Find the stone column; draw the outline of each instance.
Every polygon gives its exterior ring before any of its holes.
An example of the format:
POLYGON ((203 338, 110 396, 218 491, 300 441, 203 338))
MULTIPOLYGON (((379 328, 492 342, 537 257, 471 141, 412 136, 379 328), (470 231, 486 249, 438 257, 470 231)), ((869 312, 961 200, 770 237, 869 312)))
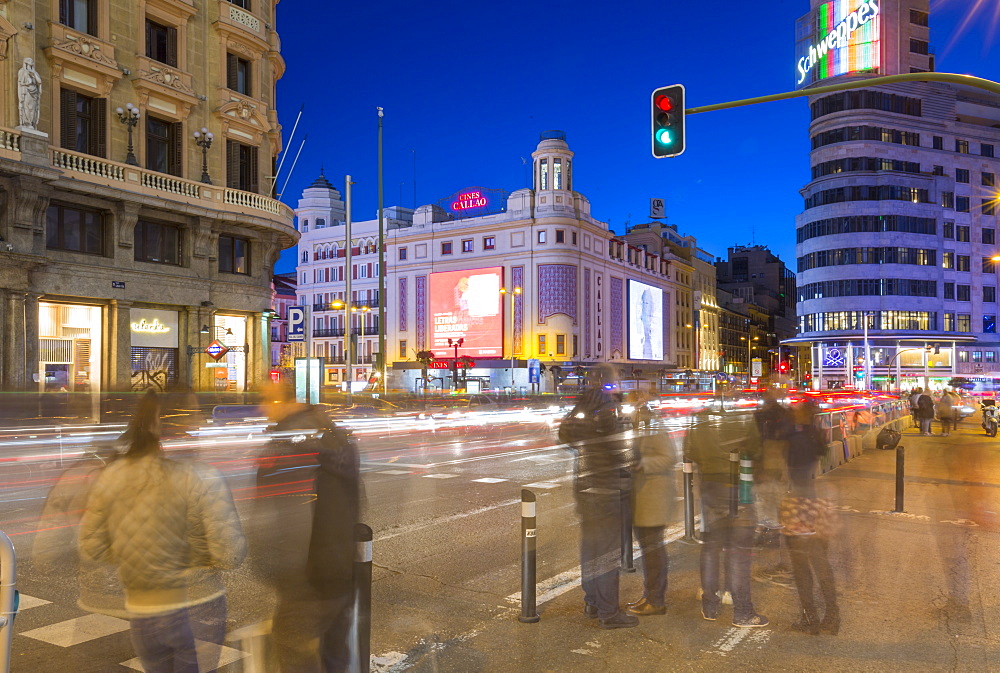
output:
POLYGON ((40 358, 39 349, 39 294, 29 292, 24 295, 24 309, 22 314, 24 322, 24 343, 23 347, 24 369, 24 385, 23 390, 37 391, 37 385, 33 378, 32 374, 38 371, 40 358))
POLYGON ((259 391, 263 384, 270 358, 265 362, 262 356, 262 349, 266 339, 262 332, 262 313, 256 312, 247 316, 247 327, 246 362, 246 391, 259 391))
POLYGON ((0 370, 2 377, 3 389, 13 391, 28 389, 27 383, 32 381, 26 366, 25 329, 24 313, 25 309, 25 292, 7 291, 5 297, 3 323, 4 321, 3 338, 2 361, 3 366, 0 370))
POLYGON ((104 384, 107 389, 113 391, 127 391, 131 389, 131 345, 130 314, 131 302, 116 300, 111 300, 107 308, 108 314, 104 336, 106 342, 103 352, 103 358, 104 384))

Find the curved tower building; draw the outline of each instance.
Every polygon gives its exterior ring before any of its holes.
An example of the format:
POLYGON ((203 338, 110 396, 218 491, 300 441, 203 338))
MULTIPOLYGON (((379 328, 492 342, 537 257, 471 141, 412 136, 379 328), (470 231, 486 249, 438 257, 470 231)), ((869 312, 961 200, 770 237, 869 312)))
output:
MULTIPOLYGON (((799 343, 811 347, 813 388, 855 387, 894 390, 918 386, 945 387, 956 375, 972 379, 985 388, 1000 376, 996 268, 996 177, 1000 169, 994 150, 1000 143, 1000 98, 979 89, 928 82, 916 82, 810 95, 811 180, 802 188, 803 210, 796 220, 799 343)), ((934 70, 934 56, 929 51, 929 9, 927 0, 812 0, 812 10, 798 22, 797 86, 815 88, 847 80, 934 70)))

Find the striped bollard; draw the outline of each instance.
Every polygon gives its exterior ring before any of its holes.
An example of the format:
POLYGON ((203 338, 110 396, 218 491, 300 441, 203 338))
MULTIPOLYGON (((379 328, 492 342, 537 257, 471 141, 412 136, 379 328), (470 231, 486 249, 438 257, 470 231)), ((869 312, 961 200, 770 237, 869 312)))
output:
POLYGON ((753 460, 746 458, 741 458, 739 462, 739 503, 742 505, 752 504, 754 502, 753 493, 753 460))
POLYGON ((521 614, 518 618, 521 623, 537 623, 540 619, 536 610, 536 495, 527 489, 521 489, 522 504, 521 535, 522 540, 521 577, 521 614))
POLYGON ((736 517, 739 503, 740 473, 739 453, 736 451, 729 452, 730 468, 730 517, 736 517))

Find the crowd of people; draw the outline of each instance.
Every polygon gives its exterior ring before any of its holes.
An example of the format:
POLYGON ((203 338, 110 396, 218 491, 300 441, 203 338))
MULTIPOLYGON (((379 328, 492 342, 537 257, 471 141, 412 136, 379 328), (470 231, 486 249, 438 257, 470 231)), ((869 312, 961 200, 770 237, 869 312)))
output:
POLYGON ((955 392, 949 389, 945 389, 935 396, 931 391, 918 387, 911 392, 909 397, 911 413, 915 424, 919 427, 921 436, 932 436, 932 424, 936 419, 940 424, 942 437, 948 437, 961 418, 958 407, 961 402, 961 397, 955 392))
MULTIPOLYGON (((705 620, 719 620, 722 604, 733 603, 732 625, 744 628, 768 626, 769 620, 756 609, 751 596, 751 569, 754 546, 770 532, 780 557, 787 555, 802 614, 791 628, 811 634, 839 632, 840 618, 834 576, 828 556, 828 543, 835 524, 830 503, 817 496, 814 478, 820 458, 828 448, 816 423, 817 405, 807 401, 788 409, 769 392, 762 407, 753 414, 727 414, 721 404, 711 404, 694 417, 684 439, 683 457, 697 468, 703 530, 700 549, 701 613, 705 620), (755 493, 743 493, 731 477, 734 456, 755 461, 755 493)), ((596 618, 601 629, 636 627, 641 617, 665 614, 669 563, 664 539, 676 457, 669 434, 645 431, 633 442, 625 437, 616 421, 613 369, 602 369, 560 426, 559 439, 575 452, 574 496, 580 521, 582 585, 585 617, 596 618), (619 574, 622 545, 621 527, 629 515, 643 555, 643 596, 622 606, 619 597, 619 574)))

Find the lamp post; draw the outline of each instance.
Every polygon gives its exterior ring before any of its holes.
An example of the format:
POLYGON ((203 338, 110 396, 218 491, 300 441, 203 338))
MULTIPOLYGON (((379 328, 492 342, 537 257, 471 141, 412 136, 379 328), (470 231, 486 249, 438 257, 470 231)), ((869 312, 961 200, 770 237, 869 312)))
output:
POLYGON ((747 341, 747 364, 746 368, 747 378, 747 386, 749 387, 751 375, 752 343, 754 341, 759 341, 759 336, 749 337, 741 337, 739 339, 747 341))
POLYGON ((464 343, 464 338, 460 338, 454 341, 450 337, 448 340, 448 346, 454 348, 454 362, 453 369, 454 388, 457 393, 458 387, 458 350, 464 343))
POLYGON ((511 378, 511 394, 513 395, 515 390, 514 365, 515 355, 514 332, 514 314, 516 297, 522 293, 522 288, 515 286, 509 290, 506 288, 500 288, 500 294, 509 294, 511 299, 511 338, 510 342, 511 378))
POLYGON ((871 360, 870 347, 868 335, 868 328, 869 318, 876 314, 872 311, 866 311, 863 316, 864 318, 864 356, 865 360, 864 367, 864 383, 866 391, 871 389, 871 360))
POLYGON ((203 126, 200 131, 194 131, 193 136, 197 145, 202 148, 203 156, 203 167, 201 181, 206 184, 212 184, 208 171, 207 156, 207 152, 212 145, 215 136, 203 126))
MULTIPOLYGON (((371 310, 369 306, 365 305, 360 307, 354 306, 350 307, 350 311, 359 313, 360 336, 358 344, 358 350, 362 352, 364 344, 365 328, 364 324, 365 320, 365 314, 371 310)), ((349 383, 349 387, 353 382, 353 373, 349 372, 351 376, 351 380, 349 383)), ((360 364, 362 359, 362 355, 359 355, 358 359, 360 364)))
POLYGON ((128 134, 128 141, 127 154, 125 163, 129 165, 138 166, 138 162, 134 153, 133 140, 133 130, 138 123, 140 116, 138 108, 131 103, 127 103, 125 109, 118 107, 116 112, 120 122, 126 126, 128 134))
POLYGON ((335 300, 331 302, 330 307, 335 310, 343 310, 344 314, 344 332, 343 334, 345 341, 342 351, 345 365, 349 367, 350 363, 347 360, 347 353, 346 342, 350 337, 350 321, 348 317, 348 308, 346 302, 339 300, 335 300))

